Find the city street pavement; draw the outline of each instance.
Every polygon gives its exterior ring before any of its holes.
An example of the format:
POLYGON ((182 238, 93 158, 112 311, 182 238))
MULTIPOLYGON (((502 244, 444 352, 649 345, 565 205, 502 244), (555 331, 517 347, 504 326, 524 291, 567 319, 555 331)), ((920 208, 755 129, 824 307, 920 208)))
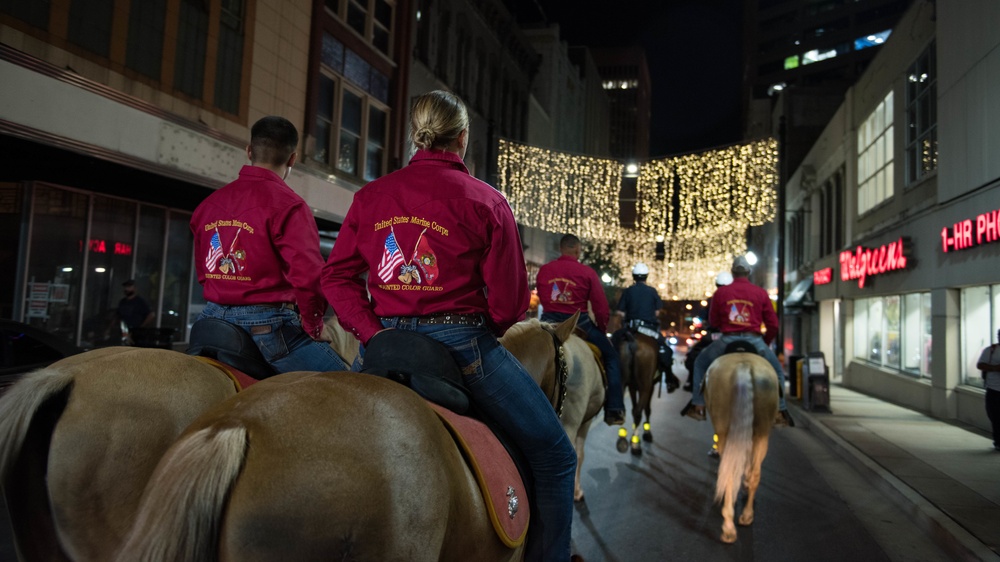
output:
POLYGON ((991 438, 984 432, 935 419, 834 384, 830 390, 832 413, 805 412, 795 407, 795 414, 800 427, 807 428, 831 446, 857 469, 871 478, 883 494, 909 513, 919 526, 957 559, 1000 560, 1000 451, 993 450, 991 438))
MULTIPOLYGON (((722 516, 712 497, 718 462, 707 456, 712 434, 711 424, 680 417, 678 413, 691 395, 683 390, 653 398, 653 443, 644 443, 641 457, 616 453, 613 444, 616 430, 596 421, 588 439, 582 481, 586 502, 577 505, 573 533, 575 550, 589 562, 622 562, 683 559, 702 560, 919 561, 1000 560, 1000 455, 983 432, 946 423, 835 385, 831 390, 831 413, 805 412, 795 398, 788 399, 797 427, 772 431, 768 456, 764 461, 753 526, 739 527, 737 544, 727 546, 718 540, 722 516)), ((688 375, 676 355, 674 372, 684 380, 688 375)))

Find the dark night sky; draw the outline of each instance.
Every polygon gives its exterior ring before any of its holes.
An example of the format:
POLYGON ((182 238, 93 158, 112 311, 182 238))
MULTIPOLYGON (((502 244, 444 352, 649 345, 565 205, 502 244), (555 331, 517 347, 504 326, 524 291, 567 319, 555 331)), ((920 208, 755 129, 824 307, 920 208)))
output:
POLYGON ((518 19, 536 19, 540 8, 548 22, 560 24, 562 38, 571 45, 598 46, 624 46, 637 43, 645 48, 651 77, 653 97, 650 155, 655 157, 694 151, 740 141, 741 136, 740 107, 742 37, 742 4, 741 0, 562 0, 515 0, 513 8, 518 19))

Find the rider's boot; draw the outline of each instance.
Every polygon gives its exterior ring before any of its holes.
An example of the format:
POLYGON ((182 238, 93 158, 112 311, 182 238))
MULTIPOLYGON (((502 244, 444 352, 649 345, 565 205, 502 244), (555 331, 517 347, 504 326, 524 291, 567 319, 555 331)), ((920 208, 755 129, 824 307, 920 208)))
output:
POLYGON ((658 355, 659 368, 666 382, 668 394, 674 392, 681 384, 679 379, 672 371, 672 356, 662 353, 658 355))

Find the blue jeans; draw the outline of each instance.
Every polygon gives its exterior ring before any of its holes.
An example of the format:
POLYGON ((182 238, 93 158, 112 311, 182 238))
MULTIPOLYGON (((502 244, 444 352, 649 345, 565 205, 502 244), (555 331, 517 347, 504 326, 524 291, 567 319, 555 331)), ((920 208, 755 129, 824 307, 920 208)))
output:
POLYGON ((231 306, 208 303, 198 318, 217 318, 241 327, 249 333, 265 358, 278 373, 297 371, 345 371, 350 370, 329 343, 315 341, 302 329, 298 314, 292 310, 268 306, 254 305, 231 306), (270 326, 270 332, 263 334, 252 334, 251 327, 270 326))
POLYGON ((447 346, 463 373, 463 380, 477 407, 503 430, 524 455, 530 467, 534 480, 534 499, 525 555, 525 561, 564 562, 569 561, 573 505, 573 493, 576 465, 576 453, 552 406, 545 395, 524 368, 497 340, 487 328, 479 326, 449 325, 418 325, 415 320, 403 322, 398 319, 383 320, 384 327, 411 330, 431 337, 447 346))
MULTIPOLYGON (((587 315, 581 313, 577 326, 587 334, 587 340, 595 345, 601 351, 602 361, 606 372, 608 383, 608 389, 606 396, 605 414, 611 411, 625 411, 619 355, 608 339, 607 335, 595 326, 587 315)), ((573 314, 567 314, 551 312, 544 312, 541 319, 543 322, 560 323, 570 318, 573 314)))
MULTIPOLYGON (((702 389, 702 382, 709 367, 713 361, 723 354, 727 345, 735 341, 745 341, 751 343, 760 355, 770 363, 776 372, 780 389, 784 389, 785 381, 784 370, 773 351, 764 341, 762 336, 737 336, 724 334, 699 353, 695 363, 692 386, 692 404, 700 406, 705 405, 702 389)), ((783 390, 779 398, 779 410, 787 410, 783 390)))

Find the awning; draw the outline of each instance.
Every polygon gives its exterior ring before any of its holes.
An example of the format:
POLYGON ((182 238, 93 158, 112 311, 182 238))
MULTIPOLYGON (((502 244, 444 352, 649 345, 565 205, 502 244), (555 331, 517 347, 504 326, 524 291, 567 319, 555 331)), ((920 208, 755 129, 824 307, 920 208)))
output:
POLYGON ((784 302, 784 308, 790 312, 793 312, 798 310, 815 308, 816 304, 813 297, 813 280, 811 276, 798 282, 794 288, 789 294, 784 302))

